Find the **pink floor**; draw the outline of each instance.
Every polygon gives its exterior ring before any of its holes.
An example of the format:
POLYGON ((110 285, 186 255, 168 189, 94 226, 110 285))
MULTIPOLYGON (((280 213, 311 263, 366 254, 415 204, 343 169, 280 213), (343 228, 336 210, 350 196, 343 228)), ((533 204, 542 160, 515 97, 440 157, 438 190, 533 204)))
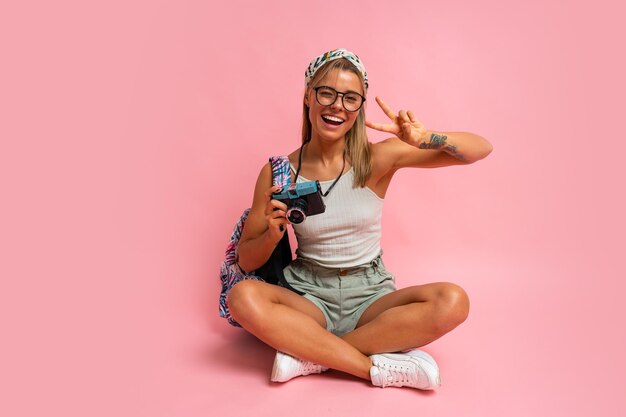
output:
MULTIPOLYGON (((80 352, 76 347, 66 346, 58 355, 69 362, 49 365, 58 376, 32 382, 46 385, 42 400, 56 402, 63 415, 103 415, 196 416, 232 414, 238 416, 398 415, 477 416, 620 416, 625 408, 622 379, 625 370, 623 329, 619 326, 624 310, 617 293, 608 291, 602 282, 610 279, 610 271, 598 269, 596 280, 586 271, 574 271, 566 266, 565 257, 559 255, 553 263, 534 262, 528 258, 466 261, 472 267, 442 266, 439 273, 424 274, 438 278, 453 277, 468 290, 472 298, 472 312, 467 322, 453 332, 424 348, 439 360, 444 384, 437 392, 422 392, 412 389, 376 388, 361 380, 336 372, 298 378, 284 384, 270 384, 269 377, 274 351, 240 329, 232 328, 217 316, 217 284, 202 282, 179 284, 194 276, 179 265, 178 273, 163 274, 147 269, 140 287, 129 287, 127 304, 112 306, 109 317, 102 318, 102 324, 113 323, 116 328, 106 330, 106 339, 92 330, 70 339, 84 346, 84 337, 94 337, 86 342, 88 350, 68 358, 67 351, 80 352), (72 390, 68 393, 56 380, 72 390)), ((95 324, 85 319, 73 319, 88 326, 95 324)), ((45 352, 51 360, 56 352, 45 352)), ((41 404, 29 404, 37 411, 41 404)))

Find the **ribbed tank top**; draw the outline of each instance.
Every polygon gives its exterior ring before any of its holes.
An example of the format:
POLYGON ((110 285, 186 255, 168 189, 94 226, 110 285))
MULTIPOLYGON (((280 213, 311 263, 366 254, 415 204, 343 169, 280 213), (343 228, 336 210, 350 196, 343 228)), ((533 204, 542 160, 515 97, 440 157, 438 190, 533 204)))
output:
MULTIPOLYGON (((352 167, 344 173, 327 197, 322 197, 327 208, 324 213, 307 217, 302 224, 292 224, 298 243, 296 253, 298 257, 305 258, 314 262, 321 266, 331 268, 347 268, 366 265, 380 254, 381 226, 382 211, 384 200, 368 187, 352 187, 353 179, 353 171, 352 167)), ((322 194, 326 192, 334 180, 320 181, 322 194)), ((298 183, 310 181, 300 175, 297 181, 298 183)), ((293 164, 291 168, 295 172, 293 164)))

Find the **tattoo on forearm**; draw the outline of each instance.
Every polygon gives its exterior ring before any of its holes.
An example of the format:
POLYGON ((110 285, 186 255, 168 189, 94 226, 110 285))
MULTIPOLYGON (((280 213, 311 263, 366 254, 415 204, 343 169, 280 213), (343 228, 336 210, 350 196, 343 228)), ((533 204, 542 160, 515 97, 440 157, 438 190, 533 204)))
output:
POLYGON ((440 135, 433 133, 430 138, 429 142, 420 144, 419 148, 424 149, 439 149, 443 148, 446 144, 447 135, 440 135))
POLYGON ((436 149, 444 151, 457 158, 458 159, 465 161, 466 159, 462 154, 457 151, 457 146, 446 143, 447 137, 446 135, 441 135, 434 133, 430 137, 430 141, 420 144, 419 147, 421 149, 436 149))

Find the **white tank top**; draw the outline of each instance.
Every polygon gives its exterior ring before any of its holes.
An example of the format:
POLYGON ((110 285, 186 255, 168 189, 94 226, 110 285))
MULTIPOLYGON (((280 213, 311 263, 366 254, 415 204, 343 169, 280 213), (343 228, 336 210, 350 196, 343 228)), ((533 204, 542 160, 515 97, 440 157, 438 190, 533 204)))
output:
MULTIPOLYGON (((322 197, 326 207, 326 212, 308 217, 300 224, 292 224, 298 243, 297 256, 313 261, 321 266, 331 268, 349 268, 367 264, 380 254, 381 226, 382 211, 384 200, 368 187, 360 187, 352 188, 353 178, 353 167, 344 173, 327 197, 322 197)), ((320 181, 322 194, 326 192, 334 180, 320 181)), ((300 183, 310 181, 300 175, 296 182, 300 183)), ((296 172, 292 164, 291 168, 296 172)))

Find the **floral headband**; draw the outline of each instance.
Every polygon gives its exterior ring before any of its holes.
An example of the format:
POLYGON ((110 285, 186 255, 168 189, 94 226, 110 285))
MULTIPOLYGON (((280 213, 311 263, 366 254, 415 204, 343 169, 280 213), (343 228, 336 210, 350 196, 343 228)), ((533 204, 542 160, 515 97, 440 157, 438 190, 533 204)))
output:
POLYGON ((365 88, 368 89, 368 82, 366 70, 363 64, 357 55, 345 49, 335 49, 325 53, 317 57, 311 61, 305 73, 306 84, 308 85, 314 76, 318 69, 328 62, 341 58, 345 58, 355 65, 356 67, 362 75, 364 79, 365 88))

